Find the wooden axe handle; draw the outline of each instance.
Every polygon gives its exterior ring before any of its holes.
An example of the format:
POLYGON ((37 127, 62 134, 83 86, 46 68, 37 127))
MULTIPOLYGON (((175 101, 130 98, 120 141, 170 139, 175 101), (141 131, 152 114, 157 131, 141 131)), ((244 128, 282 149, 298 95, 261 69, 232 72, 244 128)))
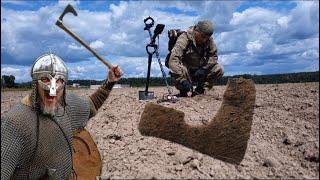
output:
POLYGON ((110 69, 114 68, 113 67, 113 65, 107 61, 102 57, 93 49, 83 40, 78 36, 67 28, 60 19, 58 21, 57 19, 56 25, 58 26, 70 35, 75 39, 81 44, 85 47, 95 56, 104 64, 110 69))

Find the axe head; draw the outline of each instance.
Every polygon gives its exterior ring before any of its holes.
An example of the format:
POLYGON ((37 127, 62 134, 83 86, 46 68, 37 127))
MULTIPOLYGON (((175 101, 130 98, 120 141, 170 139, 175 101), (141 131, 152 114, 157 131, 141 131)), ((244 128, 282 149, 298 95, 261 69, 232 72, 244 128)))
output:
POLYGON ((75 16, 77 16, 77 12, 75 10, 72 5, 68 4, 61 15, 60 15, 59 19, 61 22, 65 14, 70 12, 71 13, 75 16))

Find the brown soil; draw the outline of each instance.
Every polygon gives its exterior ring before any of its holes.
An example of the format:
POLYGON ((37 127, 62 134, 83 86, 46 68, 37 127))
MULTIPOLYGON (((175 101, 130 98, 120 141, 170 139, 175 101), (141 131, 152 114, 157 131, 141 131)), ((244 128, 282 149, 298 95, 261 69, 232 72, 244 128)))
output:
MULTIPOLYGON (((176 179, 181 178, 204 179, 269 178, 319 179, 319 83, 299 83, 297 84, 284 84, 256 85, 256 99, 250 136, 244 158, 239 165, 230 164, 181 145, 159 138, 141 135, 138 126, 142 113, 147 102, 156 102, 156 100, 138 101, 138 91, 144 88, 136 88, 114 89, 109 98, 100 109, 97 115, 91 119, 86 128, 90 131, 100 151, 103 160, 102 177, 116 179, 139 178, 176 179)), ((205 95, 191 98, 181 98, 177 103, 160 103, 161 105, 185 112, 184 120, 190 125, 203 125, 208 123, 219 110, 226 86, 217 86, 205 95)), ((21 98, 30 92, 1 92, 1 116, 13 106, 18 103, 21 98)), ((166 88, 149 88, 159 97, 166 92, 166 88)), ((82 96, 91 94, 95 90, 73 90, 74 93, 82 96)))

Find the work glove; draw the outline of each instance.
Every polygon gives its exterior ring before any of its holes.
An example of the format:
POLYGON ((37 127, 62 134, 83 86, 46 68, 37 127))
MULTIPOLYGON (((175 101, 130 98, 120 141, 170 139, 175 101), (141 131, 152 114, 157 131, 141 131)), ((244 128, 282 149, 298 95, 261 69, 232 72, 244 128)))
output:
POLYGON ((206 70, 207 72, 207 70, 201 67, 202 68, 200 68, 196 71, 194 75, 196 78, 196 79, 200 80, 204 80, 207 74, 206 70))
POLYGON ((123 74, 123 73, 120 67, 119 66, 116 66, 112 67, 110 70, 109 68, 108 77, 108 82, 115 82, 119 81, 121 77, 123 74))
POLYGON ((222 77, 224 73, 223 67, 221 65, 217 64, 214 66, 214 73, 216 78, 218 79, 222 77))
POLYGON ((192 90, 192 83, 187 80, 186 80, 182 82, 183 90, 184 91, 188 92, 192 90))

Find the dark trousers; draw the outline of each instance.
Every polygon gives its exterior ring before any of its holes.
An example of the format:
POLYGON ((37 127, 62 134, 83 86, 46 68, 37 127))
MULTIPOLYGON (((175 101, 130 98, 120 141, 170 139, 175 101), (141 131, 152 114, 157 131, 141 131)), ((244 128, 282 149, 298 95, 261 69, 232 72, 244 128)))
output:
MULTIPOLYGON (((195 77, 195 71, 196 73, 197 69, 192 69, 194 70, 189 69, 188 72, 189 76, 191 79, 192 84, 197 86, 197 88, 205 88, 210 89, 213 87, 214 81, 222 77, 224 73, 223 70, 223 68, 218 64, 216 64, 216 65, 207 71, 204 78, 201 78, 195 77)), ((175 86, 178 90, 182 90, 183 89, 182 82, 177 80, 180 76, 176 74, 170 72, 172 80, 175 86)), ((183 77, 186 79, 187 79, 187 77, 183 77)))

